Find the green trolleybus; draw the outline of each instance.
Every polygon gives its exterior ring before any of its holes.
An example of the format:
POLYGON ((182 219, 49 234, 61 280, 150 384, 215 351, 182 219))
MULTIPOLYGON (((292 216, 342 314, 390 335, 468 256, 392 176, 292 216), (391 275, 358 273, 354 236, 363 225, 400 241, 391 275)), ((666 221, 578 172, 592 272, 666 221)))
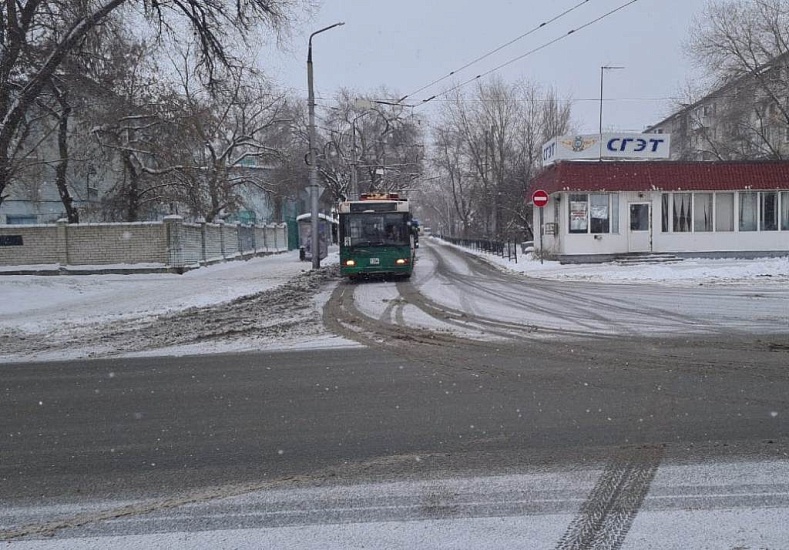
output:
POLYGON ((360 200, 339 203, 339 220, 340 264, 341 274, 353 280, 366 275, 377 274, 385 274, 401 276, 407 279, 412 274, 415 258, 415 245, 409 201, 393 193, 361 195, 360 200))

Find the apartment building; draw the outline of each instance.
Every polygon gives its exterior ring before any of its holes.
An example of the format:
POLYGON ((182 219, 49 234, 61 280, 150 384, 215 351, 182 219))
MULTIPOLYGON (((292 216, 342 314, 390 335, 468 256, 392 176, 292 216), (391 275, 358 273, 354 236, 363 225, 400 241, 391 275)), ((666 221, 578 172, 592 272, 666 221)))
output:
POLYGON ((671 134, 671 160, 721 161, 744 160, 789 160, 789 54, 785 54, 756 70, 725 83, 698 101, 684 106, 667 118, 648 128, 645 133, 662 134, 671 134))

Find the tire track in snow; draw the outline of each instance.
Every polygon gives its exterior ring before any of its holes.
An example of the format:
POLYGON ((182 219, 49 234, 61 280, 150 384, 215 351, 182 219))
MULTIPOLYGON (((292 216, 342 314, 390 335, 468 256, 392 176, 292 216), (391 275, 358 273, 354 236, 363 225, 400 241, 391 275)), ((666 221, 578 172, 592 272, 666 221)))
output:
POLYGON ((614 458, 606 468, 584 504, 557 546, 557 550, 584 550, 595 549, 616 550, 621 548, 627 534, 645 498, 662 458, 664 452, 662 447, 646 447, 624 450, 622 454, 614 458))

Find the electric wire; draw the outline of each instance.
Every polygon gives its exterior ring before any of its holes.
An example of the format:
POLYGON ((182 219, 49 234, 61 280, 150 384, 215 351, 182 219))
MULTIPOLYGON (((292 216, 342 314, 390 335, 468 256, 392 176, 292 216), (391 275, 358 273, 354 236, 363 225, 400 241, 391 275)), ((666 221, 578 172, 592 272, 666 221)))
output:
POLYGON ((458 69, 452 71, 446 75, 437 79, 413 92, 410 93, 397 100, 397 103, 401 103, 408 98, 423 91, 448 78, 485 59, 518 41, 530 35, 548 25, 558 20, 574 11, 591 0, 582 0, 581 2, 558 15, 544 22, 512 40, 477 58, 467 63, 458 69))
POLYGON ((446 95, 499 70, 526 57, 542 50, 581 31, 618 12, 637 2, 639 0, 630 0, 630 1, 574 29, 572 29, 565 34, 550 41, 504 63, 457 85, 449 89, 434 95, 416 104, 417 108, 435 99, 446 95))
MULTIPOLYGON (((488 103, 515 102, 525 102, 529 103, 534 102, 547 102, 566 101, 562 99, 552 98, 510 98, 502 99, 480 98, 459 98, 459 101, 466 103, 488 103)), ((663 97, 632 97, 604 98, 605 103, 616 102, 651 102, 674 101, 681 101, 685 99, 677 96, 667 96, 663 97)), ((600 103, 600 97, 591 98, 583 97, 581 98, 570 98, 566 100, 574 103, 587 102, 593 102, 600 103)), ((455 99, 444 99, 437 97, 430 101, 443 102, 455 102, 455 99)))

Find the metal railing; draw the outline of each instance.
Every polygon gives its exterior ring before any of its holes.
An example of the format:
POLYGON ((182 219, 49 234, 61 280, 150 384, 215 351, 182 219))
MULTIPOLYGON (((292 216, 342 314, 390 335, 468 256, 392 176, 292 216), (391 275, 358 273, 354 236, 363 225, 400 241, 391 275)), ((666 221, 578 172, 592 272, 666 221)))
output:
POLYGON ((458 246, 499 256, 518 263, 518 250, 519 242, 512 240, 499 240, 477 239, 460 238, 438 235, 438 237, 445 241, 458 246))

